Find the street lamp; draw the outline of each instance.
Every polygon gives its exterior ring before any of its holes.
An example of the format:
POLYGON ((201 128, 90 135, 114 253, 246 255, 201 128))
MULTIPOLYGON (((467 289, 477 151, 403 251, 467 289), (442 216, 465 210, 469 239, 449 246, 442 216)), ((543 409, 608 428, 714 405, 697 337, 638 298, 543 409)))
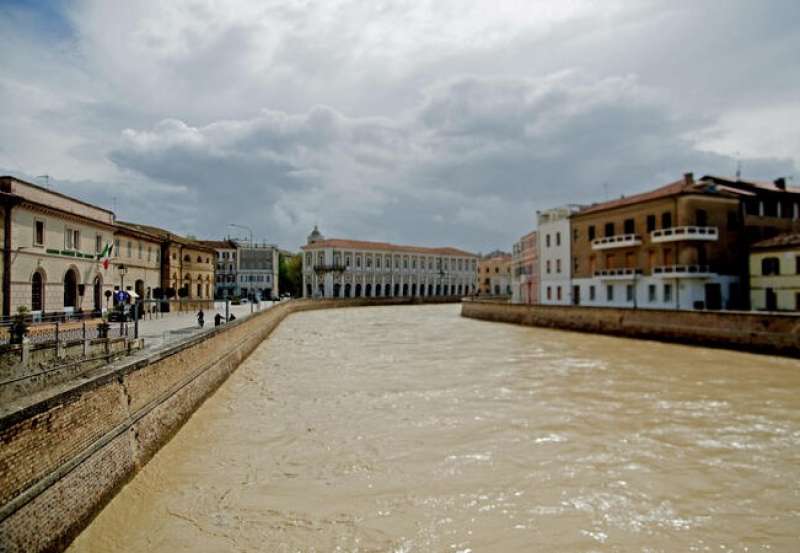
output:
POLYGON ((247 226, 243 225, 235 224, 231 224, 227 225, 230 227, 239 228, 245 230, 249 232, 250 240, 250 244, 252 247, 253 243, 253 233, 251 228, 247 226))

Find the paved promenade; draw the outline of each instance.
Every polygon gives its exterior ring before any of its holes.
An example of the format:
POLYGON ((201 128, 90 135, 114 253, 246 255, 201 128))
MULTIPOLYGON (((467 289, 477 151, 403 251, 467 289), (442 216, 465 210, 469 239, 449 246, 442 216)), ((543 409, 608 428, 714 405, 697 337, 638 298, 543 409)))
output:
MULTIPOLYGON (((197 324, 196 312, 178 312, 165 314, 161 318, 139 320, 139 337, 144 338, 144 350, 151 350, 183 339, 202 330, 197 324)), ((230 306, 230 312, 238 319, 246 317, 253 313, 270 308, 274 302, 263 302, 259 304, 230 306)), ((204 311, 205 317, 205 329, 214 328, 214 317, 217 312, 225 317, 225 302, 216 302, 214 311, 204 311)), ((132 333, 132 323, 129 331, 132 333)))

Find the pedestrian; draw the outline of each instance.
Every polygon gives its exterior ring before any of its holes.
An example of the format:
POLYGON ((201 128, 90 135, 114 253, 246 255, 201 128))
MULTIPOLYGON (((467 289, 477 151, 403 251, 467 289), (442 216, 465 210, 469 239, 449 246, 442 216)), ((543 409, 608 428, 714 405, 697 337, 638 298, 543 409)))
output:
POLYGON ((204 324, 204 313, 202 309, 197 313, 197 318, 200 328, 203 328, 204 324))
POLYGON ((222 323, 223 316, 219 313, 217 313, 214 318, 215 324, 217 327, 221 325, 222 323))
POLYGON ((229 317, 228 321, 230 322, 235 320, 236 319, 234 315, 231 313, 229 316, 229 317))

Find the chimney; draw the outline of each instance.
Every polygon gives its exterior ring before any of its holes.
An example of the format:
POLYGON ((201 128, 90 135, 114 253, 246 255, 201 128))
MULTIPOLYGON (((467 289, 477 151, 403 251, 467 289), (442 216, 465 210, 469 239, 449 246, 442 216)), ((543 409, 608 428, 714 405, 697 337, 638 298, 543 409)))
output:
POLYGON ((781 177, 774 180, 774 183, 777 188, 783 191, 787 190, 786 189, 786 181, 784 177, 781 177))
POLYGON ((685 186, 690 186, 694 184, 693 172, 686 172, 688 173, 684 173, 684 182, 685 186))

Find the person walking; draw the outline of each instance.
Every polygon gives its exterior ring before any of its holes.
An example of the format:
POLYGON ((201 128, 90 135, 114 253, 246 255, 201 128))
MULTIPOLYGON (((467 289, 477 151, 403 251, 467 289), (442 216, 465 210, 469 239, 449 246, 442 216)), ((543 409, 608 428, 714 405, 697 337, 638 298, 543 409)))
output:
POLYGON ((201 328, 203 328, 204 324, 204 313, 202 309, 197 313, 197 320, 200 327, 201 328))
POLYGON ((215 326, 217 327, 221 325, 223 317, 220 313, 217 313, 214 318, 215 326))

